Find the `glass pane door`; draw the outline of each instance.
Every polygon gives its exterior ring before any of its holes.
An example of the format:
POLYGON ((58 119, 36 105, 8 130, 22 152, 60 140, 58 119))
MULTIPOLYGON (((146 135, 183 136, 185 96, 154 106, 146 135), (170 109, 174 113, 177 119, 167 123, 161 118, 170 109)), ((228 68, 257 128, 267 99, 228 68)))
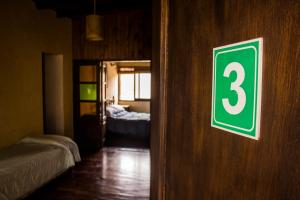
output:
POLYGON ((102 107, 102 83, 101 64, 100 60, 75 60, 74 63, 73 75, 74 79, 74 126, 75 138, 77 142, 82 149, 93 149, 98 148, 102 146, 102 136, 101 131, 100 122, 102 107))
POLYGON ((99 90, 99 83, 100 79, 99 70, 99 64, 95 64, 97 65, 80 65, 79 68, 79 91, 80 117, 81 117, 85 115, 99 115, 99 99, 100 99, 99 95, 102 95, 98 92, 99 90))

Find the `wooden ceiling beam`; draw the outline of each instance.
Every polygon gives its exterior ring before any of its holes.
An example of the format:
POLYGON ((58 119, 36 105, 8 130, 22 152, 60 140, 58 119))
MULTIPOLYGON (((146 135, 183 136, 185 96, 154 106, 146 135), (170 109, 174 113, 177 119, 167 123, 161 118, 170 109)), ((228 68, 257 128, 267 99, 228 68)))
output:
MULTIPOLYGON (((93 13, 93 0, 33 0, 38 10, 39 9, 51 9, 56 11, 58 17, 65 17, 74 18, 87 15, 93 13)), ((142 9, 151 7, 151 0, 96 0, 96 13, 100 15, 104 15, 109 14, 116 12, 121 12, 139 9, 142 9)))

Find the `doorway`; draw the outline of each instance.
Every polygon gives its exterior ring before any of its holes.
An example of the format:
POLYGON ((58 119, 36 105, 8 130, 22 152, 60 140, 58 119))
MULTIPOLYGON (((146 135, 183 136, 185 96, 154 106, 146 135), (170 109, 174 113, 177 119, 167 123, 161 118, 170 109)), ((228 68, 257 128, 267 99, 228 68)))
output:
POLYGON ((83 151, 100 149, 104 143, 109 146, 138 147, 142 147, 149 148, 150 140, 150 111, 151 89, 151 73, 150 68, 151 62, 148 60, 118 60, 112 61, 90 60, 74 60, 74 85, 74 120, 75 140, 83 151), (141 141, 143 144, 139 145, 141 141))
POLYGON ((45 134, 53 134, 64 135, 64 101, 63 94, 64 96, 63 85, 63 54, 42 53, 42 75, 43 97, 43 125, 45 134))
POLYGON ((102 61, 107 73, 106 90, 106 136, 105 145, 108 146, 143 148, 149 149, 150 143, 150 111, 151 89, 151 74, 150 67, 151 63, 150 60, 119 60, 115 61, 102 61))
MULTIPOLYGON (((102 185, 105 189, 113 188, 110 192, 117 191, 115 188, 123 187, 124 190, 119 190, 117 195, 130 195, 144 199, 150 199, 150 152, 149 148, 150 138, 150 114, 151 82, 150 61, 127 60, 117 61, 87 60, 74 60, 73 76, 74 110, 74 127, 75 133, 74 137, 83 155, 83 160, 88 159, 91 157, 101 163, 101 170, 94 174, 95 178, 107 173, 107 179, 116 179, 118 180, 108 185, 102 185), (122 175, 125 175, 128 187, 124 187, 122 175), (140 188, 139 191, 132 188, 140 188)), ((104 192, 100 189, 99 193, 104 192)))

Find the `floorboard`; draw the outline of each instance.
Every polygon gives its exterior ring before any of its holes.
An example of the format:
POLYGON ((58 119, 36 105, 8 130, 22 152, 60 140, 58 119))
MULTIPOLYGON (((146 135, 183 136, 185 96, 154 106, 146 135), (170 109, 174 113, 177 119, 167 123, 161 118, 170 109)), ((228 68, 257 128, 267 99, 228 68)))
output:
POLYGON ((46 185, 29 196, 24 200, 35 200, 39 199, 48 200, 120 200, 129 200, 133 199, 144 200, 149 200, 150 184, 150 160, 149 149, 126 148, 112 147, 104 147, 101 151, 94 153, 82 156, 83 161, 77 164, 74 168, 46 185))

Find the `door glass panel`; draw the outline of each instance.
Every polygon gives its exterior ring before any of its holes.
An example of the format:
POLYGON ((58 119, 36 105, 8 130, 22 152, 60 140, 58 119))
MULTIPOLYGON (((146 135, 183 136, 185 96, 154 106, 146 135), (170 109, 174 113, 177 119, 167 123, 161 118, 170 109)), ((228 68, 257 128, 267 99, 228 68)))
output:
POLYGON ((80 82, 96 82, 96 66, 80 66, 80 82))
POLYGON ((96 105, 97 105, 96 103, 82 102, 80 104, 80 116, 87 115, 96 115, 96 105))
POLYGON ((97 85, 95 84, 91 84, 81 83, 80 86, 80 98, 81 102, 83 100, 87 100, 96 101, 97 99, 96 100, 97 94, 97 85))

